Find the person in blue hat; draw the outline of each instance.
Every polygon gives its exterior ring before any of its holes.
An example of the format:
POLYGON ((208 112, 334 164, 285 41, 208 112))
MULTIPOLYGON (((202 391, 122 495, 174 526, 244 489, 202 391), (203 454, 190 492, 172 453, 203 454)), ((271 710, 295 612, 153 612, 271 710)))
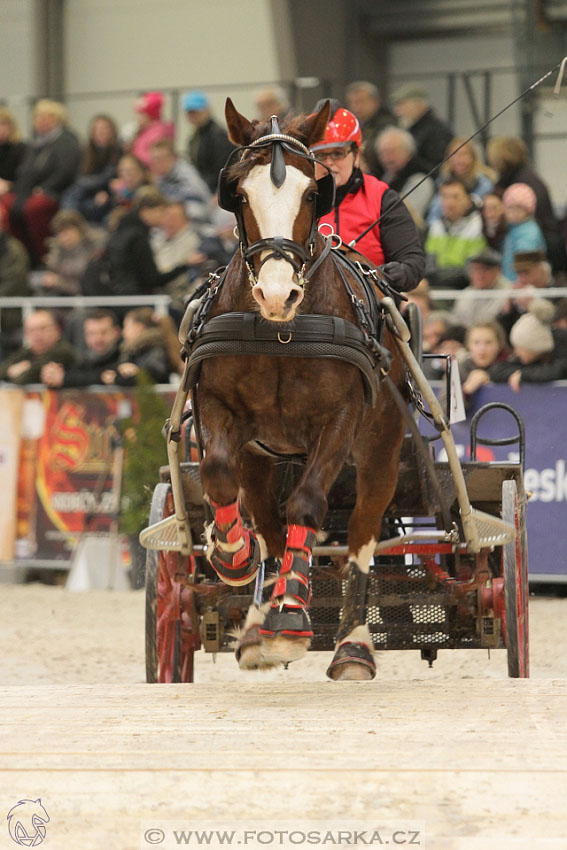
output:
POLYGON ((229 140, 226 132, 212 117, 209 99, 203 91, 194 90, 184 94, 183 105, 189 123, 193 126, 194 130, 188 141, 187 148, 188 157, 199 172, 213 194, 217 191, 218 175, 233 147, 229 140))

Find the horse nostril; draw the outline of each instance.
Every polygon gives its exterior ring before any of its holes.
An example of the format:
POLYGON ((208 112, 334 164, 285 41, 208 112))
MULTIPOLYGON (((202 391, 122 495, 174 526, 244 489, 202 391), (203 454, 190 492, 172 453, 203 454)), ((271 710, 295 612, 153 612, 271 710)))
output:
POLYGON ((253 287, 252 292, 254 299, 259 303, 265 303, 265 297, 262 288, 258 284, 253 287))
POLYGON ((290 294, 285 303, 286 307, 290 307, 301 299, 300 298, 301 293, 300 290, 292 290, 290 294))

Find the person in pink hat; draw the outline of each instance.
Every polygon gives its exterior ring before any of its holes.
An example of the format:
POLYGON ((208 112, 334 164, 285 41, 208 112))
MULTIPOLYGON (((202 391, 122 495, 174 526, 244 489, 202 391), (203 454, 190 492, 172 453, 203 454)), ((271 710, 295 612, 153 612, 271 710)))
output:
POLYGON ((175 131, 174 122, 161 121, 161 116, 164 98, 161 92, 153 91, 144 94, 135 102, 134 109, 137 115, 138 130, 133 141, 131 152, 148 167, 150 162, 150 148, 156 141, 166 138, 174 140, 175 131))
POLYGON ((528 185, 524 183, 514 183, 505 190, 502 198, 508 229, 502 245, 502 275, 513 282, 516 278, 516 271, 514 267, 514 259, 516 254, 534 251, 546 251, 546 243, 542 232, 534 217, 537 200, 534 190, 528 185))

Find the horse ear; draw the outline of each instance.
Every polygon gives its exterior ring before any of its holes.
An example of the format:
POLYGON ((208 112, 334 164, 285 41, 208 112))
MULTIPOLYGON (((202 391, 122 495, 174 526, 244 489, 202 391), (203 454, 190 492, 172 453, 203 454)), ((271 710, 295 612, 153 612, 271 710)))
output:
POLYGON ((237 111, 230 97, 228 97, 225 106, 225 115, 226 123, 230 140, 238 146, 248 145, 252 139, 253 127, 252 123, 237 111))
POLYGON ((305 136, 307 148, 324 138, 325 134, 326 126, 330 118, 331 108, 330 100, 327 99, 317 112, 313 113, 306 118, 300 128, 301 133, 305 136))

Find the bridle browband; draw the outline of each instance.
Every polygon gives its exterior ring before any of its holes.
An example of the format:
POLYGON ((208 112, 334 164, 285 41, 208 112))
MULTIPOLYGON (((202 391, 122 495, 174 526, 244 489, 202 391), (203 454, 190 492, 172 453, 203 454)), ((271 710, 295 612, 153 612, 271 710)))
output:
POLYGON ((232 152, 219 176, 219 205, 225 209, 235 213, 238 224, 238 235, 240 252, 246 266, 250 285, 255 286, 258 282, 258 277, 250 261, 256 254, 266 251, 270 252, 261 260, 257 274, 269 259, 286 261, 293 267, 298 279, 298 285, 303 288, 330 250, 332 240, 325 240, 326 244, 323 253, 307 272, 307 264, 314 255, 317 235, 317 220, 325 212, 320 208, 324 205, 332 207, 334 203, 334 179, 328 165, 316 159, 306 145, 294 137, 280 132, 277 116, 271 116, 271 132, 232 152), (227 178, 232 161, 237 154, 241 153, 241 161, 247 157, 249 151, 271 146, 273 148, 270 170, 270 181, 279 189, 286 179, 286 166, 283 154, 284 149, 308 160, 314 165, 318 162, 327 169, 328 174, 317 181, 318 187, 317 201, 321 196, 322 202, 314 205, 311 225, 309 235, 305 245, 280 236, 266 237, 248 244, 241 206, 241 201, 235 193, 235 182, 227 178))

